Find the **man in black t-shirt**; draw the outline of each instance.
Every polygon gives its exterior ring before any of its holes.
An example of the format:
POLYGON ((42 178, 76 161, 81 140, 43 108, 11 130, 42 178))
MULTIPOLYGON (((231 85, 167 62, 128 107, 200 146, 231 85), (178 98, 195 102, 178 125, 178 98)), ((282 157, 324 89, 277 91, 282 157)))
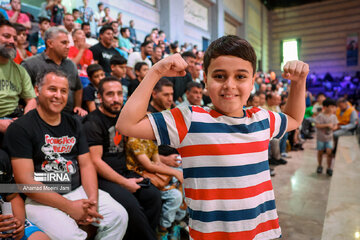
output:
POLYGON ((127 169, 124 145, 124 137, 117 132, 115 128, 116 122, 123 103, 123 94, 121 82, 118 78, 111 76, 101 80, 98 90, 100 101, 100 107, 96 110, 90 113, 85 120, 84 126, 88 141, 91 155, 99 176, 99 188, 107 192, 116 200, 123 205, 128 212, 129 216, 129 224, 125 239, 133 240, 138 239, 144 239, 149 240, 156 239, 155 229, 159 223, 160 212, 161 208, 161 199, 159 190, 152 185, 140 187, 139 183, 143 180, 139 175, 134 172, 127 169))
POLYGON ((79 122, 75 120, 72 116, 62 112, 66 104, 69 90, 69 84, 65 73, 57 70, 52 70, 46 72, 38 78, 35 90, 38 97, 38 104, 36 108, 10 125, 4 139, 4 145, 11 157, 14 176, 17 183, 32 187, 39 191, 24 192, 27 196, 25 203, 26 214, 29 220, 35 224, 41 229, 52 239, 72 239, 86 239, 87 235, 78 225, 84 225, 93 224, 99 227, 97 235, 98 239, 122 239, 126 230, 128 217, 125 209, 105 192, 98 190, 96 172, 89 155, 86 138, 79 122), (71 178, 71 192, 61 195, 55 190, 62 190, 60 186, 49 192, 44 192, 45 186, 51 183, 56 184, 56 180, 61 181, 71 178))
POLYGON ((90 48, 88 48, 92 51, 95 62, 96 63, 100 64, 103 68, 107 77, 111 74, 110 60, 114 55, 120 55, 120 53, 111 46, 114 37, 114 33, 113 29, 110 25, 106 25, 101 28, 99 38, 100 38, 100 42, 90 48))

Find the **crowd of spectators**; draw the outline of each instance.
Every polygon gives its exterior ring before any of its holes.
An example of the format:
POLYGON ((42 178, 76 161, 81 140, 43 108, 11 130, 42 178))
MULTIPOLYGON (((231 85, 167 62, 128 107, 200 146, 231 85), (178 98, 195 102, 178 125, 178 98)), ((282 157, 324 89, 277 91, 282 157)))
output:
MULTIPOLYGON (((137 39, 134 20, 130 21, 128 27, 123 23, 121 12, 115 20, 110 17, 110 9, 100 2, 95 12, 85 0, 79 9, 68 9, 58 0, 51 0, 43 2, 37 28, 32 24, 28 16, 21 12, 21 0, 10 0, 11 9, 0 13, 0 78, 1 83, 0 112, 1 149, 0 180, 5 181, 3 176, 10 175, 10 159, 13 166, 13 174, 17 183, 38 184, 32 177, 33 172, 64 172, 72 174, 72 192, 62 195, 55 193, 26 193, 25 209, 21 198, 17 195, 1 194, 4 199, 12 202, 16 221, 15 235, 23 234, 25 223, 25 210, 27 218, 40 228, 38 239, 59 239, 86 239, 84 227, 92 223, 98 228, 97 235, 105 239, 166 239, 180 239, 180 228, 186 235, 186 207, 183 202, 181 158, 176 150, 166 145, 157 146, 151 141, 121 136, 115 129, 116 119, 122 107, 146 75, 149 69, 163 58, 179 52, 188 65, 185 77, 164 77, 155 85, 147 111, 153 113, 172 108, 193 105, 212 106, 203 79, 203 52, 191 45, 167 41, 165 32, 153 27, 142 43, 137 39), (165 186, 157 187, 144 179, 145 171, 172 176, 165 186), (93 19, 96 23, 96 32, 91 32, 90 23, 93 19), (22 208, 23 214, 16 212, 18 208, 22 208), (24 151, 17 151, 19 146, 23 147, 24 151), (66 113, 59 118, 60 111, 66 113), (104 219, 94 222, 93 218, 104 219), (91 158, 92 164, 86 163, 91 158), (61 230, 60 225, 68 230, 61 230)), ((307 92, 306 100, 308 109, 301 127, 285 135, 279 140, 270 140, 269 163, 273 166, 287 163, 288 152, 303 150, 302 143, 311 137, 315 129, 316 117, 322 110, 323 101, 328 97, 337 98, 345 93, 342 89, 351 89, 351 97, 338 99, 337 117, 340 124, 334 134, 336 143, 339 136, 352 133, 358 124, 357 111, 359 107, 359 72, 353 77, 345 75, 339 81, 328 74, 322 80, 314 74, 308 76, 309 89, 322 88, 326 94, 317 92, 317 100, 313 99, 311 92, 307 92)), ((278 78, 272 70, 267 73, 259 71, 255 75, 253 91, 246 105, 247 111, 259 107, 276 112, 282 112, 288 97, 290 85, 286 79, 278 78)), ((0 237, 9 237, 13 235, 0 233, 0 237)), ((270 173, 275 176, 274 168, 270 173)))

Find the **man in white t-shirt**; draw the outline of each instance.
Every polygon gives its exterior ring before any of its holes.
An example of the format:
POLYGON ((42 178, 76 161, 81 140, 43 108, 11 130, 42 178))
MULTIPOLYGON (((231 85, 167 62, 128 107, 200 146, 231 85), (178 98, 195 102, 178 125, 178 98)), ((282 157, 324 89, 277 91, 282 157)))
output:
POLYGON ((94 19, 96 23, 96 33, 98 36, 98 34, 100 30, 101 26, 98 25, 101 18, 105 17, 104 6, 105 5, 101 2, 99 2, 97 6, 98 6, 98 12, 97 10, 94 14, 94 19))
POLYGON ((127 75, 132 79, 136 79, 135 73, 133 72, 134 66, 135 68, 136 63, 141 62, 146 62, 150 69, 152 65, 152 64, 150 60, 147 56, 149 56, 152 54, 153 48, 153 42, 151 41, 145 41, 141 46, 141 51, 139 52, 134 52, 129 55, 127 63, 127 75))

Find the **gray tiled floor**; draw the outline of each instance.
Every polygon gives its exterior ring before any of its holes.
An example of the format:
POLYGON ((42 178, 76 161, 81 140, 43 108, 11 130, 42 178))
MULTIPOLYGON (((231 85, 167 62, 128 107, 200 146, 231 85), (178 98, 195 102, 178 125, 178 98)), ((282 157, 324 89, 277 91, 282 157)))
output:
MULTIPOLYGON (((319 240, 321 237, 326 210, 328 196, 330 183, 331 178, 327 177, 326 174, 316 174, 317 160, 316 156, 317 152, 315 148, 315 140, 308 140, 304 145, 305 151, 290 152, 289 155, 293 157, 289 159, 287 164, 275 167, 276 176, 272 178, 273 185, 275 193, 277 208, 279 216, 279 222, 282 229, 282 239, 289 240, 319 240)), ((325 157, 322 164, 326 170, 325 162, 325 157)))

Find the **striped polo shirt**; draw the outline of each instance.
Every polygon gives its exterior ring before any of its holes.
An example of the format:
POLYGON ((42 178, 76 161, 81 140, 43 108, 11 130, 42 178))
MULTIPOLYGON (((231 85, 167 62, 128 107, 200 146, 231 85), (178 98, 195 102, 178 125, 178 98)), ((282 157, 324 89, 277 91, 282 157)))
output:
POLYGON ((261 108, 252 108, 244 111, 244 116, 240 118, 225 116, 209 108, 190 106, 191 107, 178 108, 148 115, 158 144, 165 144, 177 148, 183 160, 184 186, 186 199, 190 216, 189 226, 190 230, 190 238, 196 240, 228 240, 251 239, 272 239, 280 237, 281 233, 276 210, 274 194, 270 174, 268 160, 268 150, 269 140, 273 138, 281 138, 287 129, 287 119, 286 115, 265 110, 261 108))

